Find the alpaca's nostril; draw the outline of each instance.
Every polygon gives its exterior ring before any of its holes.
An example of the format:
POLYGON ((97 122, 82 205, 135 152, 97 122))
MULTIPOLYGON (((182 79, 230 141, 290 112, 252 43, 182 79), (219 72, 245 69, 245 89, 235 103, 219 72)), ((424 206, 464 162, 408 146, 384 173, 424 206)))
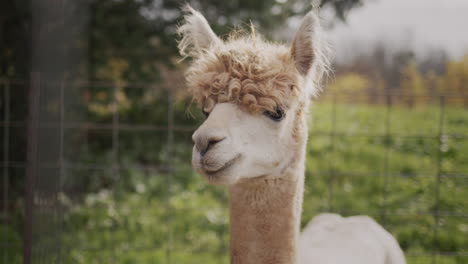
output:
POLYGON ((207 140, 207 143, 205 148, 199 149, 200 153, 202 156, 206 154, 214 145, 224 140, 226 138, 224 137, 222 138, 212 138, 207 140))

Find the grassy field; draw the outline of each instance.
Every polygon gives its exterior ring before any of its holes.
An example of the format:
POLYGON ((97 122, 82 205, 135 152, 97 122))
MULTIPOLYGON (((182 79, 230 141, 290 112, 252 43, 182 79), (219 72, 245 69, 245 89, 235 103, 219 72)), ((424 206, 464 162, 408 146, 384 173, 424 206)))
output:
MULTIPOLYGON (((335 105, 323 103, 312 106, 312 118, 307 158, 306 187, 302 225, 306 224, 316 213, 328 211, 338 212, 345 215, 366 214, 374 217, 396 236, 407 255, 408 264, 430 263, 435 252, 438 264, 460 264, 468 262, 468 208, 468 114, 466 109, 448 106, 442 110, 436 105, 412 108, 343 104, 335 105), (457 253, 464 252, 465 256, 452 256, 457 253)), ((227 197, 223 189, 209 186, 190 170, 191 132, 180 132, 175 135, 175 153, 170 159, 163 156, 177 169, 172 173, 136 167, 129 163, 126 169, 121 171, 120 180, 85 196, 80 203, 61 197, 67 209, 60 243, 61 257, 64 263, 170 263, 228 263, 228 222, 227 197)), ((126 146, 128 152, 142 152, 149 144, 146 137, 141 136, 136 139, 139 143, 126 146)), ((19 260, 19 252, 11 255, 11 264, 19 260)), ((43 241, 44 248, 57 240, 43 241)))

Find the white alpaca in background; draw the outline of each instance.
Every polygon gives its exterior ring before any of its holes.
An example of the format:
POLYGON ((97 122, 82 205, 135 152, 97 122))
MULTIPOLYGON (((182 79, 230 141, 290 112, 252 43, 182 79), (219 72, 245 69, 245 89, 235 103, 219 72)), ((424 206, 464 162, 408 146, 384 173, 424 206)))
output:
POLYGON ((186 74, 187 82, 194 100, 203 110, 208 117, 193 135, 194 146, 192 159, 193 167, 211 183, 227 186, 229 190, 230 208, 230 259, 233 264, 400 264, 405 263, 404 255, 395 239, 371 218, 362 216, 344 218, 335 214, 322 214, 314 218, 300 235, 300 220, 303 196, 305 152, 308 133, 306 121, 311 97, 315 96, 327 65, 326 51, 320 37, 319 20, 313 11, 306 15, 294 38, 290 47, 268 43, 255 34, 232 34, 225 42, 217 37, 201 14, 188 7, 185 22, 179 29, 182 38, 179 44, 180 54, 194 58, 186 74))

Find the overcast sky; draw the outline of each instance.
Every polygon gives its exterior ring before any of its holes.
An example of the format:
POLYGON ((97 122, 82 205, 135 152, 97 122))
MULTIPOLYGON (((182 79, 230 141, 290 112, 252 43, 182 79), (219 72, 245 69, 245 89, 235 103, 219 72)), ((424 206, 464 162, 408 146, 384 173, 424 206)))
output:
POLYGON ((349 14, 346 24, 341 23, 336 25, 328 34, 338 60, 343 59, 351 59, 356 49, 365 49, 378 41, 388 42, 391 46, 410 47, 420 56, 435 49, 444 49, 453 58, 459 58, 468 52, 468 0, 368 0, 363 7, 352 10, 349 14))

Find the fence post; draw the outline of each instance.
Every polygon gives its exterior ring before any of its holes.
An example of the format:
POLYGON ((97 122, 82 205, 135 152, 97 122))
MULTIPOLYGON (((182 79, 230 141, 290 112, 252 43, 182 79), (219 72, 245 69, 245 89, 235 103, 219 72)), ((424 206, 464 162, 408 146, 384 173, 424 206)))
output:
POLYGON ((388 212, 387 210, 388 202, 388 189, 390 173, 389 174, 390 156, 390 147, 391 136, 390 132, 391 122, 391 115, 392 101, 391 94, 387 93, 385 99, 386 105, 385 128, 384 144, 385 144, 384 164, 383 183, 383 202, 381 210, 381 218, 382 224, 385 224, 387 220, 387 216, 388 212))
POLYGON ((32 233, 34 202, 34 187, 36 182, 37 168, 38 129, 39 115, 40 91, 40 72, 32 72, 31 75, 29 95, 28 110, 27 147, 26 181, 25 182, 25 209, 23 249, 23 264, 30 264, 32 259, 32 233))
POLYGON ((433 238, 433 245, 432 264, 436 264, 437 260, 438 252, 435 251, 438 246, 438 241, 437 243, 439 221, 440 199, 440 188, 442 173, 442 150, 441 150, 443 143, 444 130, 445 110, 445 96, 439 96, 439 120, 438 135, 437 164, 437 170, 435 186, 435 204, 434 215, 433 238))
MULTIPOLYGON (((8 213, 9 207, 9 176, 10 178, 9 171, 9 157, 10 123, 10 83, 7 79, 4 83, 4 115, 3 138, 3 166, 2 170, 3 174, 3 209, 6 221, 9 221, 9 211, 8 213)), ((6 246, 6 242, 5 244, 3 256, 3 262, 7 264, 8 254, 8 249, 6 246)))

